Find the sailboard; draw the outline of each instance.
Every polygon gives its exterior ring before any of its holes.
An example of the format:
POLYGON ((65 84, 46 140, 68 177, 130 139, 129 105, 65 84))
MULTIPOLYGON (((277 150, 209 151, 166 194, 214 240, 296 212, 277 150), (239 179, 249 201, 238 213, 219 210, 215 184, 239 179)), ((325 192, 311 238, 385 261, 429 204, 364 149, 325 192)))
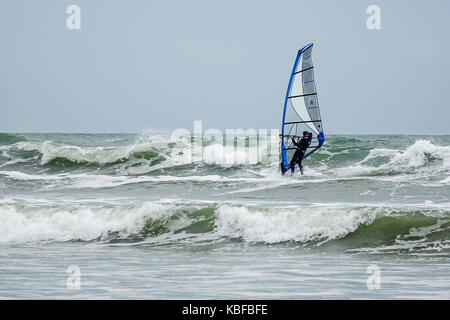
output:
POLYGON ((323 131, 322 121, 320 113, 317 93, 314 76, 314 68, 311 54, 312 54, 313 43, 305 46, 298 51, 290 77, 284 104, 280 140, 280 165, 282 173, 290 169, 289 160, 296 149, 292 143, 291 135, 298 139, 302 136, 303 131, 308 131, 312 133, 312 142, 308 150, 303 157, 303 160, 319 149, 323 144, 325 139, 323 131))

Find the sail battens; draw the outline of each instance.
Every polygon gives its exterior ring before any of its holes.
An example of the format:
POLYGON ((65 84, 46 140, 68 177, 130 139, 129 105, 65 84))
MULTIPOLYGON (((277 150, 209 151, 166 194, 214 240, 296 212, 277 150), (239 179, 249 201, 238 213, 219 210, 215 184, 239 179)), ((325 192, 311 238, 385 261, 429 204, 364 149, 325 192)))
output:
POLYGON ((294 71, 294 75, 297 74, 307 71, 313 69, 313 66, 312 66, 308 68, 306 68, 306 69, 295 72, 294 71))
POLYGON ((309 93, 311 94, 306 94, 293 96, 289 96, 288 99, 303 97, 308 96, 317 95, 317 93, 309 93))
POLYGON ((289 122, 285 122, 285 125, 292 124, 308 123, 315 122, 321 122, 321 120, 312 120, 308 121, 297 121, 289 122))

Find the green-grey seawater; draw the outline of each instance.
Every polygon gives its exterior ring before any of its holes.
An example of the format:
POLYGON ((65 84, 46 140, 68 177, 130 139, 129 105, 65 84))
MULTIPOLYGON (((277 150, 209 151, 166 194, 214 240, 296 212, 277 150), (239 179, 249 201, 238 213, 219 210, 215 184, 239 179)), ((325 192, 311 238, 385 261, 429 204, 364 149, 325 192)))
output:
POLYGON ((203 141, 202 159, 192 162, 188 152, 196 142, 188 137, 172 140, 169 134, 148 133, 140 134, 0 134, 0 298, 174 298, 287 298, 450 298, 450 136, 329 136, 320 150, 304 161, 305 175, 281 176, 275 140, 264 149, 247 141, 247 150, 258 155, 257 164, 248 164, 241 150, 231 150, 212 140, 203 141), (81 273, 81 288, 68 288, 71 266, 77 266, 81 273), (374 268, 380 272, 379 290, 370 285, 374 268))

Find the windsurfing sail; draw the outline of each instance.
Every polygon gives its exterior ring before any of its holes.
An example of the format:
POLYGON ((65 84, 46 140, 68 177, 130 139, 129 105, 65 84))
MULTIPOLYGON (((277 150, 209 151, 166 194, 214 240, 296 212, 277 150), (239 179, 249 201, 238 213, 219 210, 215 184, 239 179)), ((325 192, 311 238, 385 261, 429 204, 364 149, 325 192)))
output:
POLYGON ((302 158, 304 159, 316 151, 323 145, 324 137, 321 117, 319 108, 317 92, 314 77, 314 69, 311 55, 313 44, 311 43, 302 48, 298 51, 290 78, 284 104, 281 134, 280 136, 281 140, 280 164, 282 173, 290 169, 289 160, 295 150, 290 136, 294 136, 298 140, 304 131, 312 132, 313 138, 309 149, 302 158))

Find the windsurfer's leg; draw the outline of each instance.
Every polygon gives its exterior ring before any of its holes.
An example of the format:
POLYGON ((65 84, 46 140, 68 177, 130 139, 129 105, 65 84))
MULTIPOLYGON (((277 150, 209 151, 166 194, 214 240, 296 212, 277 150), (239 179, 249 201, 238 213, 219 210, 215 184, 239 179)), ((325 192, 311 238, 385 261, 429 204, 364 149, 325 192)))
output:
POLYGON ((304 154, 305 153, 301 152, 298 158, 298 163, 301 174, 303 174, 303 169, 302 162, 304 154))
POLYGON ((299 157, 298 151, 296 151, 293 156, 290 162, 291 173, 292 172, 293 174, 295 170, 295 166, 299 158, 298 155, 299 157))

